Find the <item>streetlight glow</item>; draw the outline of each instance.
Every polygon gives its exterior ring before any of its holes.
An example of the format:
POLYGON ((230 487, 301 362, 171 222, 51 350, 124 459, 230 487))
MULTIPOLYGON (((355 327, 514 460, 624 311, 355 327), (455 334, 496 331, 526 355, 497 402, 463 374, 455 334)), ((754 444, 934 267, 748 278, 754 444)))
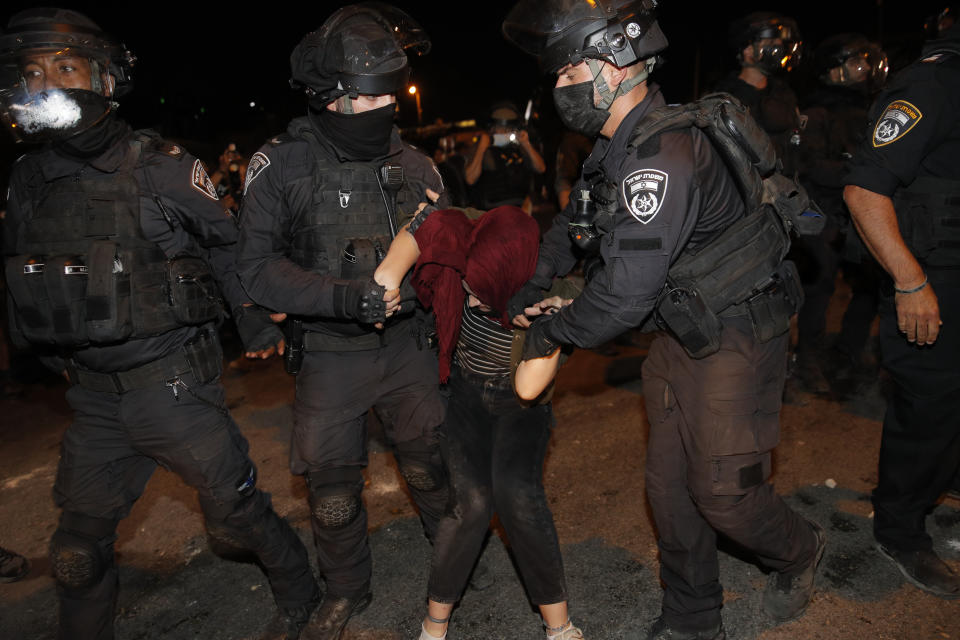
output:
POLYGON ((415 85, 411 85, 408 89, 408 92, 412 95, 416 94, 417 90, 416 86, 415 85))

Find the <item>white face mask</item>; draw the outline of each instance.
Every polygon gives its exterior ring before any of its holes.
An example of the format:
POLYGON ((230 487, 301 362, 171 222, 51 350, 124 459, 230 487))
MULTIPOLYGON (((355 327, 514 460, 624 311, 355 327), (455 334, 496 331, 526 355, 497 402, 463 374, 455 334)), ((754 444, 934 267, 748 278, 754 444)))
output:
POLYGON ((517 135, 515 131, 508 133, 494 133, 492 137, 492 146, 501 147, 516 143, 517 139, 517 135))

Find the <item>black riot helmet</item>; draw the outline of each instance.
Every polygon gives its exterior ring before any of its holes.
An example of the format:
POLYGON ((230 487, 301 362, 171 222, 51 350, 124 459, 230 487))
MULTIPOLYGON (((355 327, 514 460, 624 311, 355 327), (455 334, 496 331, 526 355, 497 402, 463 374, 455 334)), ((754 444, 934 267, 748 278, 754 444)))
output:
POLYGON ((36 142, 63 140, 88 129, 102 120, 118 105, 114 100, 132 88, 132 67, 136 59, 121 43, 105 33, 89 18, 75 11, 56 8, 34 8, 15 13, 0 36, 0 115, 5 125, 17 141, 36 142), (28 75, 24 69, 36 64, 34 59, 49 57, 85 59, 89 64, 89 82, 83 69, 84 87, 61 86, 37 66, 28 75))
POLYGON ((728 34, 728 44, 737 51, 738 60, 743 63, 743 50, 750 45, 753 49, 754 65, 765 74, 781 71, 789 71, 798 64, 802 50, 802 39, 796 21, 792 18, 778 13, 761 11, 749 14, 731 23, 728 34), (779 40, 782 44, 767 42, 772 40, 779 40))
POLYGON ((605 61, 621 68, 649 59, 666 49, 668 43, 656 20, 656 0, 521 0, 509 13, 503 24, 503 32, 507 39, 528 53, 538 57, 543 71, 553 74, 568 64, 576 64, 589 59, 605 61))
POLYGON ((359 95, 382 95, 394 93, 405 88, 409 75, 407 51, 422 55, 430 50, 430 41, 425 31, 406 13, 387 4, 376 2, 365 2, 341 8, 332 14, 319 29, 306 35, 291 54, 292 87, 305 90, 315 107, 320 107, 343 95, 355 98, 359 95))
POLYGON ((854 33, 846 33, 832 36, 823 41, 815 50, 814 57, 818 76, 824 84, 847 87, 864 86, 874 90, 881 87, 885 81, 889 70, 888 58, 879 45, 868 40, 865 35, 854 33))
POLYGON ((927 16, 923 26, 925 39, 932 40, 940 38, 945 32, 958 23, 958 15, 960 15, 960 5, 956 4, 950 4, 944 6, 935 14, 927 16))

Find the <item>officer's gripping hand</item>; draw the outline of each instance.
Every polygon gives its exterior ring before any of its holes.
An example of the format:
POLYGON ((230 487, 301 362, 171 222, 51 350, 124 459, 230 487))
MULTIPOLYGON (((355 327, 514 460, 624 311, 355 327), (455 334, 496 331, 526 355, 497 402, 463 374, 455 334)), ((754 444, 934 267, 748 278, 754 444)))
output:
POLYGON ((535 320, 527 330, 525 336, 521 360, 525 361, 543 358, 551 357, 560 349, 560 345, 547 336, 547 330, 551 321, 546 317, 542 317, 535 320))
POLYGON ((912 293, 895 293, 895 301, 899 330, 905 334, 908 341, 921 345, 932 345, 936 341, 942 324, 937 297, 931 285, 927 283, 923 288, 912 293))
POLYGON ((285 348, 284 336, 277 323, 285 319, 286 315, 273 313, 262 307, 248 303, 241 306, 236 312, 235 321, 238 333, 244 346, 245 356, 252 359, 258 358, 267 359, 275 353, 283 355, 285 348))
POLYGON ((525 316, 524 310, 539 303, 543 297, 543 289, 531 281, 527 281, 509 300, 507 304, 507 313, 515 325, 525 328, 530 326, 529 320, 525 316))
MULTIPOLYGON (((370 324, 381 323, 386 319, 387 301, 387 291, 384 286, 377 284, 372 277, 364 280, 352 280, 340 281, 334 288, 334 316, 340 319, 355 320, 363 324, 370 324)), ((399 295, 394 289, 392 295, 399 295)))

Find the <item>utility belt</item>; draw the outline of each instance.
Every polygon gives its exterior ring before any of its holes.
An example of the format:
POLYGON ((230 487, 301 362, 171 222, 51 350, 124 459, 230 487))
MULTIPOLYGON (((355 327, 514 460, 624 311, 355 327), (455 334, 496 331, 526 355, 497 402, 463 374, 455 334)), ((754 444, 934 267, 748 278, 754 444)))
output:
POLYGON ((659 326, 670 330, 692 358, 703 358, 719 350, 723 317, 744 316, 750 317, 756 339, 763 343, 789 330, 790 319, 803 304, 803 289, 795 265, 782 259, 789 246, 789 238, 773 212, 765 209, 740 220, 696 254, 684 254, 671 266, 666 283, 657 301, 655 318, 659 326))
POLYGON ((67 373, 71 383, 95 392, 120 393, 153 387, 161 384, 172 388, 176 397, 178 384, 183 387, 182 376, 191 376, 198 384, 206 384, 217 380, 222 372, 223 354, 216 331, 204 329, 184 344, 181 350, 130 370, 111 373, 103 373, 80 368, 71 357, 67 362, 67 373))
MULTIPOLYGON (((286 345, 284 361, 285 369, 288 374, 295 375, 299 373, 305 352, 355 352, 372 350, 381 348, 411 334, 413 329, 409 322, 404 320, 390 323, 381 331, 373 331, 357 336, 339 336, 317 331, 303 330, 303 320, 291 319, 286 323, 284 330, 286 345)), ((418 333, 418 347, 421 340, 418 333)))
POLYGON ((389 323, 382 331, 374 331, 358 336, 338 336, 315 331, 305 331, 303 337, 303 350, 307 352, 316 351, 327 351, 348 352, 378 349, 396 341, 399 336, 409 336, 411 332, 410 326, 406 322, 389 323))

